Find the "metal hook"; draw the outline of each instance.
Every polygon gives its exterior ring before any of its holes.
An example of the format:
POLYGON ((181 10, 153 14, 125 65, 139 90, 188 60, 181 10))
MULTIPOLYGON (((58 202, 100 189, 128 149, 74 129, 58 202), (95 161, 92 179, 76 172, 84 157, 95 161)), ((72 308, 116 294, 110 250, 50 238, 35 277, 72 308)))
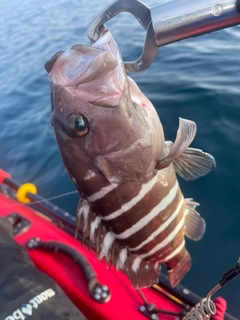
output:
POLYGON ((134 16, 147 32, 145 44, 141 55, 139 59, 135 61, 131 62, 127 62, 124 64, 127 72, 139 72, 149 67, 153 60, 157 52, 158 48, 156 42, 151 20, 151 16, 149 7, 145 5, 145 4, 138 0, 117 0, 102 11, 93 21, 89 26, 87 34, 90 40, 94 42, 98 39, 101 33, 101 26, 108 21, 121 12, 129 12, 134 16))

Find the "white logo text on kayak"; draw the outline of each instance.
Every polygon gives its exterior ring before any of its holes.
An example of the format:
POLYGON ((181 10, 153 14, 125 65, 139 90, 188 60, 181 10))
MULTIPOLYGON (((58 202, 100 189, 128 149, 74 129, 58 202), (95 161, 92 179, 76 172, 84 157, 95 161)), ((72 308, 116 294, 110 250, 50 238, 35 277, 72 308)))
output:
POLYGON ((38 295, 36 296, 27 303, 26 304, 22 304, 22 307, 16 310, 10 315, 5 318, 5 320, 22 320, 26 319, 26 316, 32 316, 33 312, 34 314, 34 309, 38 309, 38 306, 42 303, 55 295, 55 292, 51 288, 44 291, 38 295))

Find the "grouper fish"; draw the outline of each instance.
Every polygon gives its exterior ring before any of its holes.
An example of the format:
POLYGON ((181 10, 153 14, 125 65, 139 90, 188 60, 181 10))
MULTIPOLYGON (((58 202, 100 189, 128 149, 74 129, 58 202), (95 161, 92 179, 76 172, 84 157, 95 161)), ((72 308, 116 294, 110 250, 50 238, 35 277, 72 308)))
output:
POLYGON ((90 45, 74 45, 69 51, 56 53, 44 66, 50 76, 51 98, 51 121, 65 168, 81 197, 77 208, 78 224, 82 230, 84 238, 88 237, 99 259, 105 258, 107 264, 115 266, 126 274, 135 288, 139 288, 149 286, 158 281, 161 265, 165 263, 171 285, 176 286, 191 266, 191 258, 185 247, 185 236, 195 241, 201 238, 205 230, 205 223, 196 210, 198 204, 191 199, 184 199, 175 173, 187 180, 193 180, 208 173, 215 165, 215 160, 211 155, 200 150, 189 147, 196 133, 196 122, 180 118, 175 142, 165 141, 162 125, 155 109, 131 78, 126 76, 123 62, 117 45, 109 31, 104 30, 98 40, 90 45))

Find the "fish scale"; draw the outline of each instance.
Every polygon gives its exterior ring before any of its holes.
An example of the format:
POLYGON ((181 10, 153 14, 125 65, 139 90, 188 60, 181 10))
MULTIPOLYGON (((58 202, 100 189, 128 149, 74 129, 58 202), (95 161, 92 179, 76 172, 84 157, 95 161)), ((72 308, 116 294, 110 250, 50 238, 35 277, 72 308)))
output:
POLYGON ((165 141, 163 129, 155 108, 139 89, 134 81, 126 75, 123 62, 118 47, 110 33, 104 30, 99 39, 90 46, 80 45, 74 46, 67 52, 55 54, 45 65, 50 78, 52 102, 51 121, 65 168, 81 196, 77 211, 78 225, 83 231, 83 237, 90 237, 90 246, 94 246, 99 259, 105 258, 107 263, 114 265, 128 276, 133 286, 137 288, 149 286, 158 281, 159 274, 162 262, 166 265, 171 285, 176 286, 191 266, 191 258, 185 247, 185 236, 193 240, 200 240, 205 230, 205 223, 195 209, 198 204, 190 199, 184 199, 175 173, 187 180, 193 180, 206 174, 215 166, 215 160, 211 155, 200 150, 189 147, 196 133, 196 122, 180 118, 175 143, 165 141))

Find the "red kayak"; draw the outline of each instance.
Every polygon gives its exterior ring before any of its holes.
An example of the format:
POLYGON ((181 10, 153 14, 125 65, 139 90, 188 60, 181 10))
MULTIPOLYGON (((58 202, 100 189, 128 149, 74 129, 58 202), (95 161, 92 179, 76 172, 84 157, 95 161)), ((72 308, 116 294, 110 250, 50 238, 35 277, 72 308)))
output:
MULTIPOLYGON (((81 232, 74 238, 76 219, 50 202, 35 194, 34 186, 30 184, 21 185, 11 178, 10 174, 0 169, 0 217, 11 217, 14 222, 14 240, 26 248, 32 260, 37 267, 56 281, 72 301, 88 319, 140 319, 181 319, 191 307, 195 305, 201 298, 180 285, 173 289, 169 285, 166 276, 161 275, 159 285, 154 285, 150 288, 143 289, 139 292, 132 287, 127 277, 113 267, 106 268, 105 261, 98 261, 93 250, 88 250, 87 242, 81 245, 81 232), (30 200, 31 207, 18 201, 26 202, 30 200), (35 205, 37 211, 31 206, 35 205)), ((234 319, 232 316, 225 314, 225 319, 234 319)))

